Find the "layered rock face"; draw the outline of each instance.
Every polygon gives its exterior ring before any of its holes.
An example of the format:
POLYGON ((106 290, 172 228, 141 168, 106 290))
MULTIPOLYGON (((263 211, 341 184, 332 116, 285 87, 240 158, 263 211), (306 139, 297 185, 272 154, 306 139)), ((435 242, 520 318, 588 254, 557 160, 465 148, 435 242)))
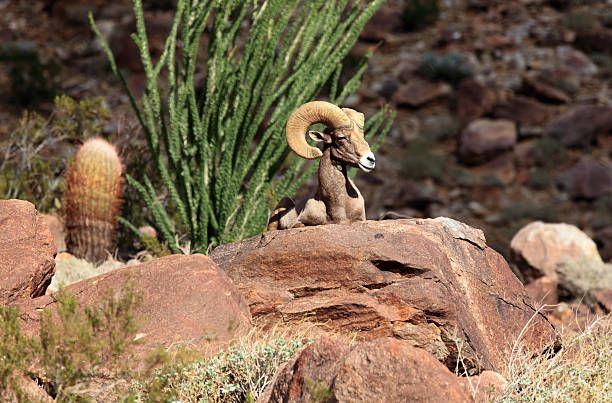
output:
POLYGON ((55 272, 55 263, 56 245, 53 237, 45 220, 36 210, 32 203, 21 200, 0 200, 0 304, 10 304, 22 298, 34 298, 44 294, 55 272))
POLYGON ((505 359, 519 335, 527 346, 536 349, 555 341, 555 331, 544 316, 536 312, 522 285, 499 254, 487 246, 482 232, 448 218, 420 220, 369 221, 343 225, 332 225, 268 232, 256 237, 216 248, 210 256, 229 276, 246 297, 255 321, 264 322, 311 320, 331 329, 358 333, 359 338, 370 341, 379 337, 393 337, 404 340, 413 346, 425 348, 448 367, 455 369, 461 345, 461 355, 470 372, 475 373, 482 369, 501 370, 505 359))

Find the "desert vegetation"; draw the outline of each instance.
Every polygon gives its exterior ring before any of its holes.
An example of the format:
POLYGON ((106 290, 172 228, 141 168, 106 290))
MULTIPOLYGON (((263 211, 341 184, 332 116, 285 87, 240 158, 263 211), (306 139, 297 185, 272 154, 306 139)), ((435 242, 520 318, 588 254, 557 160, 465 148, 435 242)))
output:
MULTIPOLYGON (((384 0, 285 1, 281 0, 80 0, 72 2, 20 0, 0 3, 0 85, 0 187, 0 401, 248 402, 299 401, 371 401, 383 396, 390 401, 429 395, 444 401, 610 401, 612 394, 612 250, 612 14, 603 2, 538 0, 527 2, 384 0), (307 229, 266 226, 276 207, 332 189, 324 203, 336 207, 357 190, 359 206, 351 217, 328 215, 307 229), (312 157, 344 141, 368 145, 354 162, 342 166, 338 188, 321 181, 321 172, 334 173, 337 165, 322 167, 312 157), (337 126, 317 117, 286 138, 286 123, 299 107, 315 100, 341 112, 337 126), (305 138, 298 150, 289 143, 305 138)), ((329 152, 323 162, 340 161, 329 152)))

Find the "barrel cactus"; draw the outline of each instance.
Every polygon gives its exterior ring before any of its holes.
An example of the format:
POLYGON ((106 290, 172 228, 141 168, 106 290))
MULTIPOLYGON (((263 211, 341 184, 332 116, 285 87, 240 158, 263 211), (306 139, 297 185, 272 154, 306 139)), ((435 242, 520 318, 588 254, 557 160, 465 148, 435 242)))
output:
POLYGON ((115 235, 118 211, 121 205, 122 181, 122 164, 115 147, 103 139, 99 138, 93 138, 85 142, 76 154, 75 160, 69 168, 66 178, 66 192, 64 202, 66 227, 67 231, 67 247, 74 255, 94 263, 98 263, 104 260, 108 255, 108 251, 112 251, 115 235))

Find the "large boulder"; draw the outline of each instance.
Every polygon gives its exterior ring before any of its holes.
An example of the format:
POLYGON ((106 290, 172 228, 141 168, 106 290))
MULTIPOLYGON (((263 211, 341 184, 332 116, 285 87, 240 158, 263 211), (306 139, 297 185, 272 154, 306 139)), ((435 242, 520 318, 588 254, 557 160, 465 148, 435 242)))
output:
POLYGON ((541 277, 545 276, 554 282, 558 282, 557 266, 566 261, 572 261, 580 259, 592 259, 598 262, 602 263, 596 244, 583 232, 575 226, 563 223, 545 223, 537 221, 527 225, 517 232, 511 241, 511 251, 512 259, 517 265, 526 283, 541 277))
POLYGON ((457 340, 465 340, 461 355, 471 372, 480 369, 501 370, 513 343, 526 327, 522 340, 527 346, 536 349, 555 340, 554 330, 544 317, 535 311, 522 285, 499 254, 487 246, 482 232, 448 218, 433 219, 397 220, 356 222, 350 225, 329 225, 268 232, 243 241, 218 247, 211 254, 211 258, 226 272, 246 297, 255 320, 273 323, 281 319, 287 322, 298 322, 307 319, 333 329, 350 332, 357 331, 362 339, 392 336, 426 349, 453 370, 458 360, 457 340))
POLYGON ((408 342, 391 338, 384 338, 369 342, 360 343, 352 348, 337 340, 326 338, 322 338, 299 353, 279 370, 268 390, 257 402, 302 402, 323 401, 346 402, 403 402, 407 401, 430 402, 468 402, 473 401, 472 397, 454 374, 426 351, 412 346, 408 342))
POLYGON ((54 274, 55 264, 56 244, 47 224, 42 216, 38 214, 33 204, 29 202, 20 200, 0 200, 0 304, 10 304, 22 298, 34 298, 44 294, 54 274))
MULTIPOLYGON (((67 287, 76 296, 80 306, 89 306, 96 305, 106 293, 109 288, 119 293, 127 281, 133 281, 135 291, 142 293, 142 304, 134 312, 137 318, 143 321, 137 336, 141 342, 135 349, 137 356, 144 357, 147 352, 158 346, 169 347, 178 347, 185 346, 198 348, 204 352, 214 352, 230 339, 251 329, 251 317, 244 298, 223 271, 205 255, 172 255, 145 263, 108 272, 92 278, 75 283, 67 287)), ((25 301, 20 304, 22 324, 27 333, 32 334, 38 333, 41 311, 55 308, 56 300, 51 294, 36 299, 25 301)))

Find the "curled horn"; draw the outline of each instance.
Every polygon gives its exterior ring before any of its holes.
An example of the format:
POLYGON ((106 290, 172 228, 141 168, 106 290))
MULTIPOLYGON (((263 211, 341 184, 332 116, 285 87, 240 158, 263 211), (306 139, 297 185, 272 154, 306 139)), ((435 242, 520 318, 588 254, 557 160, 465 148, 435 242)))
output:
POLYGON ((318 148, 310 146, 306 141, 305 135, 309 127, 317 123, 323 123, 328 129, 334 129, 346 127, 350 127, 352 124, 348 116, 337 106, 328 102, 320 101, 313 101, 302 105, 292 113, 286 125, 286 137, 289 147, 297 154, 301 157, 307 159, 316 159, 322 156, 322 152, 318 148))

